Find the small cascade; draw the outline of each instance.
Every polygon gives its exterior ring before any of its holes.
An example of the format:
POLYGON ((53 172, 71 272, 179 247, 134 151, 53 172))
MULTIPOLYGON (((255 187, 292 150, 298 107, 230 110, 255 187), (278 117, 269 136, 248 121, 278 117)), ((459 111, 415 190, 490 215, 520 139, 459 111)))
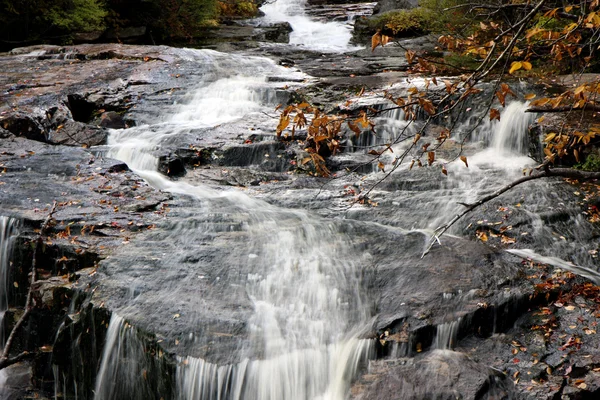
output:
MULTIPOLYGON (((206 186, 170 180, 157 172, 154 151, 185 135, 218 125, 233 123, 265 109, 265 104, 273 101, 273 90, 266 78, 267 74, 289 76, 289 72, 268 60, 258 58, 242 59, 214 52, 198 51, 199 68, 207 69, 223 79, 204 81, 173 116, 148 126, 113 131, 109 139, 109 156, 122 160, 156 188, 183 195, 194 205, 192 209, 199 221, 212 214, 242 217, 241 234, 245 235, 249 257, 238 267, 243 271, 232 284, 243 287, 255 309, 247 322, 248 337, 240 340, 238 362, 227 365, 217 365, 181 351, 174 390, 180 399, 308 400, 313 399, 343 400, 356 371, 373 354, 373 340, 359 340, 369 328, 372 316, 368 298, 361 285, 360 259, 349 238, 336 224, 301 211, 280 208, 250 197, 237 190, 225 191, 206 186), (227 68, 234 60, 237 64, 237 72, 233 73, 227 68), (218 64, 206 66, 210 59, 218 60, 218 64)), ((96 383, 96 399, 125 398, 150 398, 157 390, 141 379, 142 371, 159 368, 148 357, 138 332, 121 317, 113 314, 96 383)), ((191 227, 180 226, 170 238, 183 246, 206 240, 202 235, 214 228, 208 225, 191 227)), ((135 297, 115 311, 129 319, 135 317, 135 297)), ((153 301, 158 302, 161 294, 153 293, 153 301)), ((164 294, 172 302, 173 291, 164 294)), ((189 313, 202 312, 190 307, 189 313)))
POLYGON ((289 22, 293 29, 290 35, 290 44, 298 46, 305 49, 323 52, 346 52, 360 49, 361 48, 349 45, 352 35, 352 27, 350 24, 337 22, 333 21, 323 22, 313 20, 307 16, 305 9, 307 0, 278 0, 269 2, 260 8, 265 14, 264 19, 269 22, 280 22, 285 21, 289 22))
POLYGON ((218 366, 197 358, 189 357, 180 359, 177 372, 179 400, 203 400, 220 399, 224 400, 327 399, 343 399, 349 384, 360 366, 372 357, 373 341, 356 339, 340 345, 331 345, 322 350, 316 349, 299 350, 291 353, 283 353, 278 357, 262 360, 245 360, 235 365, 218 366))
POLYGON ((452 349, 456 346, 457 342, 457 338, 462 318, 459 318, 456 320, 440 324, 437 327, 437 333, 435 338, 434 345, 435 349, 445 350, 452 349))
MULTIPOLYGON (((11 261, 10 261, 14 239, 18 233, 18 220, 14 218, 4 216, 0 216, 0 325, 5 311, 8 309, 9 301, 9 289, 11 286, 11 282, 9 282, 11 261)), ((4 343, 4 338, 0 338, 0 348, 2 348, 4 343)))
POLYGON ((515 101, 508 104, 506 108, 502 110, 500 121, 490 121, 486 118, 482 124, 473 135, 473 139, 477 141, 481 141, 500 155, 506 154, 527 155, 529 147, 529 140, 528 129, 535 119, 537 114, 525 112, 529 106, 528 103, 515 101))
POLYGON ((135 400, 145 400, 153 398, 168 398, 171 391, 170 372, 159 349, 156 355, 157 348, 141 338, 142 334, 117 314, 113 313, 109 325, 99 370, 96 378, 94 400, 128 399, 135 400))

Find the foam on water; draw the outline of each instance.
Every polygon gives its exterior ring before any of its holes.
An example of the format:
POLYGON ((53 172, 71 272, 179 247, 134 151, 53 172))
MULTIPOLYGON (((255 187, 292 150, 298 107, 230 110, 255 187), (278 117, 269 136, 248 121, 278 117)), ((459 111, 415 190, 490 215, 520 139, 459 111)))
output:
MULTIPOLYGON (((199 213, 217 213, 226 208, 228 215, 245 215, 244 231, 248 234, 248 253, 256 255, 246 261, 251 272, 242 283, 256 310, 248 322, 248 339, 240 345, 241 362, 231 365, 218 365, 182 354, 177 372, 177 396, 181 399, 218 399, 297 400, 320 399, 343 400, 358 367, 371 356, 374 343, 370 340, 360 340, 371 323, 369 303, 361 287, 359 256, 336 225, 302 211, 282 209, 250 197, 238 190, 219 190, 206 186, 171 180, 156 171, 157 163, 154 153, 160 146, 189 131, 228 123, 263 109, 272 100, 264 72, 283 74, 281 68, 264 59, 238 60, 237 74, 215 72, 225 78, 202 83, 173 117, 163 119, 156 124, 111 132, 109 156, 120 159, 156 188, 202 201, 199 213), (256 71, 255 63, 263 65, 263 71, 256 71)), ((119 382, 130 374, 121 372, 121 363, 144 356, 136 349, 142 346, 131 338, 136 332, 120 317, 113 315, 96 387, 96 399, 116 398, 143 392, 143 388, 119 382), (128 348, 134 353, 124 353, 128 348)), ((174 240, 193 241, 200 231, 181 227, 170 234, 182 237, 174 240)), ((226 56, 212 52, 201 55, 218 58, 223 66, 226 56)), ((199 63, 207 62, 198 56, 199 63)))
POLYGON ((305 10, 307 0, 277 0, 268 3, 260 8, 265 13, 264 19, 269 22, 280 22, 285 21, 289 22, 293 29, 290 35, 290 44, 299 46, 304 49, 325 52, 344 52, 357 50, 361 48, 349 44, 352 34, 352 25, 333 21, 325 22, 315 21, 307 16, 305 10))

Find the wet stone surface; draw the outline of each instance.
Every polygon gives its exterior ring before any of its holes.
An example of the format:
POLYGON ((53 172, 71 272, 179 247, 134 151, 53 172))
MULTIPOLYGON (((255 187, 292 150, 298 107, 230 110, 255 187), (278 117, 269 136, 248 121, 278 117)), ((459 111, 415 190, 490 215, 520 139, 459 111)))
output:
MULTIPOLYGON (((305 210, 321 224, 334 227, 356 252, 370 307, 376 317, 364 336, 376 342, 378 358, 362 370, 352 388, 352 399, 426 398, 596 398, 600 362, 596 330, 599 300, 597 288, 579 278, 533 263, 525 263, 501 250, 511 245, 505 235, 537 249, 562 243, 561 235, 576 237, 568 227, 576 218, 578 200, 563 181, 516 191, 510 197, 482 208, 461 223, 423 258, 430 231, 419 230, 447 201, 448 191, 461 191, 456 182, 441 181, 439 170, 400 171, 368 195, 373 204, 353 204, 353 193, 381 179, 381 174, 345 173, 344 165, 356 165, 369 158, 360 152, 331 160, 337 180, 312 177, 298 165, 304 155, 298 141, 280 142, 274 136, 275 116, 255 113, 242 120, 205 128, 192 128, 156 148, 159 172, 178 182, 203 185, 195 197, 157 191, 121 162, 107 158, 105 143, 108 129, 124 129, 156 121, 156 115, 169 115, 191 99, 189 92, 198 80, 213 82, 220 77, 204 66, 206 53, 163 47, 107 45, 84 45, 73 47, 42 47, 21 49, 0 57, 0 166, 0 201, 2 214, 23 219, 19 289, 12 293, 15 305, 23 305, 31 256, 26 250, 54 200, 59 203, 41 270, 39 302, 56 313, 37 316, 36 324, 53 318, 52 329, 30 346, 52 345, 57 338, 54 356, 67 380, 76 378, 88 385, 80 397, 90 396, 96 368, 75 368, 71 362, 72 342, 84 337, 80 357, 89 357, 97 366, 111 311, 116 311, 163 353, 172 370, 176 356, 192 355, 223 366, 240 360, 239 350, 248 339, 254 304, 243 284, 253 272, 257 232, 250 229, 252 218, 240 193, 265 202, 263 207, 290 210, 274 222, 282 226, 298 224, 293 210, 305 210), (542 213, 548 231, 559 232, 548 241, 530 239, 540 220, 531 213, 542 213), (550 190, 550 207, 534 194, 550 190), (212 190, 232 196, 233 202, 211 194, 212 190), (567 205, 555 205, 557 199, 568 199, 567 205), (486 244, 476 240, 486 233, 486 244)), ((271 76, 269 107, 299 96, 329 108, 360 86, 381 87, 398 78, 407 67, 402 49, 392 46, 347 54, 327 55, 274 45, 249 51, 322 78, 318 81, 271 76)), ((11 375, 12 382, 29 375, 28 366, 19 365, 11 375)), ((412 40, 418 46, 431 47, 431 39, 412 40)), ((582 234, 589 241, 597 237, 593 229, 582 234)), ((237 60, 233 59, 229 71, 233 76, 237 60)), ((441 221, 433 221, 427 228, 434 229, 441 221)))

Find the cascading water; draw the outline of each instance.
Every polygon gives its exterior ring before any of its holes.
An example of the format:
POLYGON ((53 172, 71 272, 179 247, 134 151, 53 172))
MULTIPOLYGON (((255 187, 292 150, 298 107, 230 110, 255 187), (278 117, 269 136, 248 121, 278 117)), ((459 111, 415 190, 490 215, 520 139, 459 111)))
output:
MULTIPOLYGON (((18 220, 14 218, 4 216, 0 216, 0 327, 3 327, 3 323, 4 315, 8 308, 9 303, 8 294, 11 283, 9 282, 10 274, 12 248, 14 239, 18 233, 18 220)), ((0 397, 4 395, 3 389, 6 378, 4 370, 0 370, 0 397)), ((4 330, 0 334, 0 352, 3 350, 6 339, 3 334, 4 330)))
MULTIPOLYGON (((172 181, 157 172, 159 151, 191 138, 215 134, 242 119, 257 118, 277 105, 277 80, 266 80, 268 75, 289 76, 290 72, 265 59, 235 56, 209 51, 185 50, 202 72, 198 87, 173 116, 157 120, 150 124, 110 133, 108 155, 121 160, 155 187, 187 199, 191 209, 185 222, 173 223, 168 238, 182 254, 194 246, 218 237, 219 229, 229 231, 244 247, 245 257, 222 255, 218 262, 224 266, 212 278, 214 283, 226 276, 231 286, 242 287, 253 309, 239 336, 235 356, 226 362, 214 362, 203 355, 207 347, 219 345, 203 342, 198 331, 177 331, 176 336, 186 338, 177 351, 178 364, 173 376, 148 354, 148 345, 129 319, 134 318, 143 300, 150 296, 157 313, 162 311, 160 302, 180 298, 184 312, 175 314, 174 319, 202 313, 206 307, 200 294, 187 292, 178 287, 177 280, 206 279, 199 263, 190 270, 158 255, 156 264, 139 266, 140 282, 151 273, 164 277, 161 292, 143 293, 143 284, 134 279, 124 304, 115 305, 95 390, 97 399, 156 397, 157 392, 149 389, 147 376, 168 376, 174 398, 182 400, 275 400, 344 400, 357 369, 373 355, 373 340, 361 339, 371 326, 373 318, 369 297, 362 287, 361 254, 353 245, 353 238, 335 221, 317 217, 303 211, 281 208, 251 197, 236 189, 225 190, 184 180, 172 181), (220 219, 216 225, 210 222, 216 215, 220 219)), ((400 185, 393 203, 402 206, 395 215, 386 215, 386 224, 420 231, 429 231, 445 222, 463 206, 456 203, 475 200, 493 188, 520 175, 522 167, 534 164, 524 153, 526 129, 534 116, 524 113, 525 104, 513 103, 506 108, 500 122, 480 127, 474 138, 492 146, 469 155, 469 169, 457 163, 448 164, 448 179, 436 181, 420 192, 407 190, 400 185)), ((304 2, 280 0, 262 7, 268 20, 289 20, 295 30, 292 42, 308 49, 339 51, 348 51, 347 39, 338 40, 332 32, 341 27, 327 24, 311 25, 304 12, 304 2)), ((379 119, 380 137, 357 145, 367 147, 390 142, 402 132, 408 137, 416 128, 391 112, 379 119)), ((442 349, 454 348, 461 322, 459 318, 438 326, 433 346, 442 349)), ((401 166, 396 174, 409 174, 408 167, 401 166)), ((407 345, 394 351, 409 354, 407 345)), ((458 296, 451 301, 459 303, 463 297, 458 296)), ((452 233, 461 233, 457 225, 452 233)), ((233 334, 216 332, 224 337, 233 334)))
POLYGON ((352 36, 352 25, 333 21, 325 22, 321 22, 310 19, 307 15, 305 11, 307 0, 277 0, 268 3, 261 7, 265 15, 265 20, 269 22, 278 22, 285 21, 289 22, 293 29, 290 35, 290 44, 298 46, 305 49, 324 52, 346 52, 360 49, 360 47, 350 46, 349 43, 352 36))
MULTIPOLYGON (((18 220, 10 217, 1 216, 0 219, 0 322, 1 322, 4 314, 8 307, 8 293, 11 283, 9 282, 10 266, 10 260, 14 238, 17 234, 18 220)), ((0 336, 0 348, 2 348, 4 343, 4 338, 0 336)))
MULTIPOLYGON (((206 186, 171 180, 156 172, 157 159, 153 152, 183 136, 220 124, 225 124, 274 107, 275 91, 266 80, 266 74, 290 76, 290 72, 266 59, 231 56, 209 51, 197 51, 196 59, 211 73, 225 78, 214 80, 204 79, 197 91, 174 117, 155 124, 113 132, 109 140, 109 156, 125 161, 137 173, 157 188, 191 198, 199 218, 203 215, 237 215, 245 221, 241 226, 247 240, 248 257, 241 269, 245 271, 239 279, 254 307, 254 312, 247 324, 248 336, 239 345, 240 362, 220 365, 181 353, 176 374, 176 392, 179 399, 301 400, 318 399, 341 400, 346 396, 351 379, 362 362, 371 356, 373 341, 360 338, 369 328, 371 320, 370 302, 361 286, 360 255, 350 246, 350 240, 335 223, 299 211, 282 209, 249 197, 237 190, 222 191, 206 186)), ((113 314, 101 366, 96 381, 96 399, 133 398, 133 393, 143 393, 143 389, 135 384, 139 379, 119 372, 136 358, 141 369, 150 362, 144 358, 141 342, 133 340, 136 332, 124 319, 113 314), (131 384, 121 380, 133 380, 131 384)), ((203 240, 201 235, 210 230, 210 226, 201 223, 201 227, 178 225, 172 236, 183 244, 203 240)), ((126 314, 135 308, 135 298, 121 310, 126 314)), ((154 292, 155 302, 161 296, 154 292)))

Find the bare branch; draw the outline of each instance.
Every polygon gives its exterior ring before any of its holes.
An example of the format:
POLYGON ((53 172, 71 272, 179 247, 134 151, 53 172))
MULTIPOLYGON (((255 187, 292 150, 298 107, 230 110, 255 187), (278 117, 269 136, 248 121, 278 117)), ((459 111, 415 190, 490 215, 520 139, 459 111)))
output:
POLYGON ((567 168, 548 168, 546 163, 541 166, 545 168, 539 172, 535 172, 530 175, 522 177, 497 190, 491 194, 485 196, 473 203, 458 203, 465 207, 465 209, 453 217, 450 221, 436 229, 430 239, 429 244, 425 251, 423 252, 422 257, 429 253, 431 249, 436 242, 440 243, 440 237, 453 225, 459 220, 471 211, 523 183, 542 178, 551 177, 560 177, 581 180, 585 180, 600 179, 600 172, 591 172, 567 168))

